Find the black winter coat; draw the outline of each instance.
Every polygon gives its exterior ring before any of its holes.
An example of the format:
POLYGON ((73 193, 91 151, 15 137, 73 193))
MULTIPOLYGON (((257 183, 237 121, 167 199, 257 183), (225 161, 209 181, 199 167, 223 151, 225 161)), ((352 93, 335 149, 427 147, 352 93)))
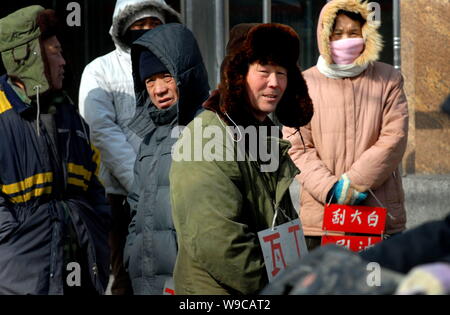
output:
POLYGON ((198 45, 191 31, 181 24, 165 24, 147 32, 133 44, 131 53, 135 88, 137 102, 136 115, 130 125, 137 134, 147 133, 140 147, 135 164, 134 172, 135 176, 132 193, 128 196, 132 217, 124 253, 124 265, 128 270, 135 294, 162 294, 166 281, 172 277, 177 253, 177 240, 171 212, 169 174, 172 161, 171 149, 177 138, 177 132, 172 133, 173 129, 189 123, 201 110, 201 106, 209 94, 207 74, 198 45), (139 69, 139 58, 142 50, 150 50, 165 66, 177 82, 179 103, 160 111, 150 103, 148 93, 140 80, 139 69), (143 125, 142 115, 149 115, 154 125, 143 125))
POLYGON ((374 246, 360 253, 360 256, 366 261, 379 263, 382 267, 406 274, 413 268, 419 265, 436 262, 445 262, 450 263, 450 213, 444 220, 429 222, 395 236, 374 246))

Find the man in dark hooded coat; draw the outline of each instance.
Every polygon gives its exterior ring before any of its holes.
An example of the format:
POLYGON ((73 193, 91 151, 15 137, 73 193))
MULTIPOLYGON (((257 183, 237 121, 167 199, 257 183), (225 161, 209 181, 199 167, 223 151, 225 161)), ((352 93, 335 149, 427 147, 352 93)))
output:
MULTIPOLYGON (((136 112, 149 116, 154 124, 142 142, 138 153, 134 168, 135 178, 132 192, 128 196, 132 217, 124 255, 124 262, 129 272, 135 294, 162 294, 164 288, 173 289, 170 284, 177 254, 177 240, 171 214, 171 207, 169 191, 169 172, 172 161, 172 146, 178 139, 176 130, 181 126, 187 125, 201 109, 202 103, 208 98, 209 90, 207 74, 198 45, 191 31, 180 24, 166 24, 147 32, 134 43, 131 51, 137 106, 136 112)), ((142 117, 135 117, 131 124, 139 129, 146 128, 135 123, 142 117)))

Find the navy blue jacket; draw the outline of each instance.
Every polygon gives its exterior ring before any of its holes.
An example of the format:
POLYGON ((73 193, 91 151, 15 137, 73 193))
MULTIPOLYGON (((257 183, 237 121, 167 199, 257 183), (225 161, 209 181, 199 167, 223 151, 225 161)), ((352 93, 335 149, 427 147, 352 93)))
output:
POLYGON ((23 102, 9 84, 6 75, 0 78, 0 294, 62 294, 65 280, 64 273, 67 267, 64 262, 64 241, 67 218, 72 222, 78 243, 84 257, 93 286, 100 295, 104 292, 109 278, 109 257, 108 236, 110 213, 104 194, 104 189, 97 179, 98 162, 99 158, 89 140, 88 127, 82 120, 72 103, 66 98, 56 106, 55 121, 55 136, 51 137, 41 121, 37 134, 36 113, 36 106, 23 102))
POLYGON ((420 265, 438 262, 450 263, 450 213, 444 219, 435 221, 427 222, 415 228, 394 236, 358 254, 366 261, 379 263, 382 267, 406 274, 413 268, 420 265))

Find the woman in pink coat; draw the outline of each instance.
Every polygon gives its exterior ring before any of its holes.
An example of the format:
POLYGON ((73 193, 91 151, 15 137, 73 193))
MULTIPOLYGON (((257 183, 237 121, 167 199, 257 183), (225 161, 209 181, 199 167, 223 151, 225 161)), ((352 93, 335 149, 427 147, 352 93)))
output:
POLYGON ((320 245, 320 237, 323 233, 322 229, 324 204, 330 202, 342 204, 360 204, 368 206, 385 206, 389 213, 386 224, 386 234, 398 233, 405 229, 406 217, 402 184, 398 169, 406 147, 408 123, 408 109, 403 87, 402 74, 390 65, 376 61, 382 48, 382 41, 377 29, 376 23, 370 20, 370 12, 366 3, 362 3, 358 0, 333 0, 325 5, 321 12, 318 25, 317 36, 320 55, 317 65, 303 72, 314 107, 314 116, 307 126, 300 128, 301 135, 297 130, 290 128, 283 128, 284 137, 292 142, 291 157, 301 172, 297 179, 302 184, 300 214, 308 245, 310 249, 320 245))

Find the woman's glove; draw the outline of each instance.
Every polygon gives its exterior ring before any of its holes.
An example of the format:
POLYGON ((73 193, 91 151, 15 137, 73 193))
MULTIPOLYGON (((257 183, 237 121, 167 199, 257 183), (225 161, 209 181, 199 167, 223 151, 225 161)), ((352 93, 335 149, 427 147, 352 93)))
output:
POLYGON ((333 203, 347 205, 357 205, 363 202, 368 196, 367 192, 361 192, 351 187, 351 182, 347 175, 343 174, 340 179, 332 188, 328 194, 327 200, 330 200, 331 196, 333 196, 331 202, 333 203))

